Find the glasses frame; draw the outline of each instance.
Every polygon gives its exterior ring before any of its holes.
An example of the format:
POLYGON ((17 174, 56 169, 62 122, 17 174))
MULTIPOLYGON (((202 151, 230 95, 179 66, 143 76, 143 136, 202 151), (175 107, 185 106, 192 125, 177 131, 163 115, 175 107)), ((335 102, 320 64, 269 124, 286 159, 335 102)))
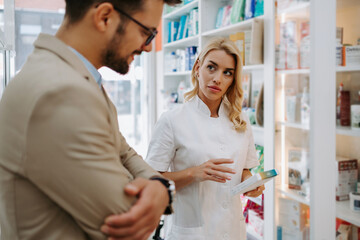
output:
POLYGON ((137 24, 150 33, 149 37, 147 38, 145 42, 145 46, 149 45, 156 36, 158 32, 157 29, 153 30, 147 27, 132 17, 131 16, 120 9, 114 6, 113 6, 116 11, 130 19, 137 24))

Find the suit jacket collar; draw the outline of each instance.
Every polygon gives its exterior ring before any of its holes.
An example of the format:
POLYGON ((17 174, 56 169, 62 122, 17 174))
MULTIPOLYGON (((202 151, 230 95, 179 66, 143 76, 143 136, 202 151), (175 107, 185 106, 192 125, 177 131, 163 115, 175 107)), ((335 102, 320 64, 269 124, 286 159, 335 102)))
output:
POLYGON ((88 70, 84 64, 74 52, 69 49, 69 46, 56 37, 48 34, 40 33, 37 39, 34 43, 35 48, 44 49, 49 51, 57 55, 66 62, 73 68, 78 72, 85 78, 98 87, 98 85, 96 81, 88 70))

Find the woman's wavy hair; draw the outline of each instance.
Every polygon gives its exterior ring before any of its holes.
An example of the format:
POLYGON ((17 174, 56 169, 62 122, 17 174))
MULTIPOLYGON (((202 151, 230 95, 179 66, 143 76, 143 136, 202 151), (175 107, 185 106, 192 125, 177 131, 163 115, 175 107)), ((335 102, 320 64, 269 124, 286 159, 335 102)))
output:
POLYGON ((240 51, 232 41, 228 39, 223 37, 211 39, 198 56, 196 60, 191 73, 191 77, 192 83, 194 87, 190 92, 185 93, 185 100, 188 101, 194 98, 198 94, 199 90, 199 81, 197 78, 196 69, 197 65, 201 66, 209 52, 216 50, 222 50, 233 57, 235 61, 235 70, 233 82, 224 95, 222 100, 229 110, 229 119, 233 124, 234 130, 241 132, 246 130, 246 121, 241 118, 242 104, 243 100, 242 77, 242 61, 240 51))

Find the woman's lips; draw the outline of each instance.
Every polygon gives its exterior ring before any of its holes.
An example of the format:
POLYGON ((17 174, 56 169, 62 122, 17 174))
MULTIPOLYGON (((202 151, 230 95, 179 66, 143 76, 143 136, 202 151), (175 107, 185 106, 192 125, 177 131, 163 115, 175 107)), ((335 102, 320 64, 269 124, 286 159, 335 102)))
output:
POLYGON ((208 87, 211 91, 216 93, 221 91, 222 90, 218 87, 214 86, 208 86, 208 87))

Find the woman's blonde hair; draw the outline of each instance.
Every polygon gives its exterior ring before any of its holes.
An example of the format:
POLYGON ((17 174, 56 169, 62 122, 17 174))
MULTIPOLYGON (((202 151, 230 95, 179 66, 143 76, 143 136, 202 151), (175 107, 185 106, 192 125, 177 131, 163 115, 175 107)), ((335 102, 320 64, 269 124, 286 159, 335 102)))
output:
POLYGON ((197 79, 196 68, 197 65, 201 66, 209 52, 216 50, 222 50, 233 57, 235 61, 235 69, 233 82, 224 95, 223 100, 229 110, 229 120, 234 124, 233 128, 237 131, 246 131, 246 122, 241 118, 242 104, 243 99, 242 78, 242 62, 240 52, 234 43, 230 40, 226 38, 221 37, 219 38, 215 38, 210 41, 200 53, 196 60, 191 73, 191 78, 194 88, 190 91, 185 94, 185 100, 188 101, 194 98, 198 94, 199 88, 199 80, 197 79))

